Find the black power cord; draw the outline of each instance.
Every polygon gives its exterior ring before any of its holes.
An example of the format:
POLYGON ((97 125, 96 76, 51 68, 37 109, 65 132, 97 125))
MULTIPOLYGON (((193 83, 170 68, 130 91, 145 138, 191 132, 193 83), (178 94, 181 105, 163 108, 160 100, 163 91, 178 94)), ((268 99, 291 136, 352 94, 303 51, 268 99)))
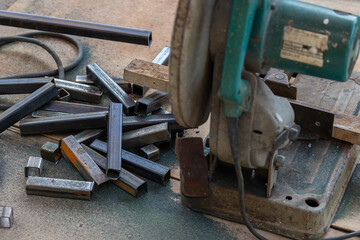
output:
POLYGON ((17 36, 0 38, 0 47, 7 44, 14 42, 26 42, 35 44, 45 49, 54 59, 59 69, 49 71, 19 74, 9 76, 0 78, 0 79, 19 78, 31 78, 58 75, 60 79, 65 79, 65 72, 69 71, 75 68, 81 61, 84 55, 84 51, 83 46, 78 40, 72 37, 67 35, 48 32, 29 32, 31 33, 22 34, 17 36), (44 43, 39 40, 33 39, 36 37, 49 37, 61 39, 66 41, 72 44, 76 47, 78 53, 76 58, 68 65, 64 67, 61 62, 60 58, 54 50, 50 47, 44 43))
MULTIPOLYGON (((244 181, 240 163, 240 158, 238 130, 238 118, 229 118, 228 116, 227 121, 228 133, 232 155, 235 165, 235 169, 237 174, 238 182, 238 189, 239 195, 240 211, 244 222, 247 227, 252 234, 256 237, 261 240, 265 240, 267 239, 257 232, 248 219, 245 208, 244 197, 244 181)), ((360 236, 360 231, 350 233, 339 236, 323 239, 324 240, 341 240, 346 239, 357 236, 360 236)))

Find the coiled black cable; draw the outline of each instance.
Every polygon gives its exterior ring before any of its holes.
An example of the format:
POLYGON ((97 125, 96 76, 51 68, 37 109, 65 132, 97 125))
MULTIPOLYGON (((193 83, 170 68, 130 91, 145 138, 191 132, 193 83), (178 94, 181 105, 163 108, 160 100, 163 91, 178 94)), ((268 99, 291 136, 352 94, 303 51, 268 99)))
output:
POLYGON ((0 47, 7 44, 14 42, 26 42, 30 43, 35 44, 45 49, 54 59, 59 69, 54 70, 39 72, 19 74, 9 76, 0 78, 0 79, 19 78, 31 78, 58 75, 60 79, 65 79, 65 73, 71 70, 77 66, 81 61, 84 55, 83 45, 76 39, 72 37, 67 35, 48 32, 29 32, 31 33, 22 34, 17 36, 0 38, 0 47), (62 39, 74 45, 77 49, 78 54, 76 58, 68 65, 64 67, 63 66, 60 58, 54 50, 50 47, 44 43, 39 40, 33 39, 36 37, 51 37, 55 38, 62 39))

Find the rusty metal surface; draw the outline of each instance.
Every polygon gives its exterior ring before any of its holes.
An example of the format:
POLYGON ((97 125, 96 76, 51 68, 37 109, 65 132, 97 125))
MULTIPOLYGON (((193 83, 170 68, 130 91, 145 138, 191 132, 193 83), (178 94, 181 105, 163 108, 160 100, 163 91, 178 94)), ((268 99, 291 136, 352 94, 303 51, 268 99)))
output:
POLYGON ((107 151, 106 172, 106 177, 112 179, 118 179, 122 168, 121 166, 122 158, 122 140, 123 136, 122 129, 122 123, 123 107, 121 103, 110 103, 109 110, 108 122, 107 133, 108 141, 107 145, 108 153, 107 151))
MULTIPOLYGON (((132 84, 124 81, 122 77, 112 76, 110 77, 127 93, 132 93, 132 84)), ((75 82, 90 85, 95 85, 95 83, 91 80, 89 79, 87 75, 77 75, 75 81, 75 82)))
POLYGON ((92 142, 92 141, 105 135, 105 129, 89 129, 82 131, 77 134, 74 135, 74 137, 77 141, 77 142, 81 144, 82 143, 87 144, 92 142))
POLYGON ((295 113, 295 123, 300 125, 301 129, 300 138, 311 139, 319 139, 317 138, 331 139, 332 135, 334 120, 334 114, 325 110, 307 106, 299 103, 290 102, 293 109, 295 113))
POLYGON ((4 206, 0 206, 0 228, 10 228, 12 225, 14 220, 13 213, 13 209, 12 207, 4 206))
MULTIPOLYGON (((124 169, 122 169, 118 178, 114 180, 111 180, 111 182, 128 193, 135 197, 139 197, 147 192, 147 182, 144 181, 133 174, 124 169)), ((106 169, 106 158, 94 150, 86 146, 87 145, 82 144, 82 146, 86 151, 92 158, 96 163, 98 166, 104 170, 106 169)))
POLYGON ((40 177, 43 169, 43 159, 40 157, 36 157, 30 156, 26 167, 25 168, 25 177, 32 176, 36 176, 40 177))
POLYGON ((31 93, 35 91, 52 80, 52 78, 31 78, 29 79, 2 79, 0 82, 0 94, 22 94, 31 93))
POLYGON ((58 88, 62 88, 66 90, 70 93, 72 99, 82 101, 95 103, 99 103, 101 99, 102 93, 97 87, 78 83, 60 79, 55 79, 55 83, 58 88))
POLYGON ((37 177, 29 176, 26 182, 26 195, 33 195, 53 197, 67 198, 76 199, 86 200, 90 200, 91 196, 94 186, 94 182, 61 179, 42 177, 37 177))
MULTIPOLYGON (((151 161, 135 154, 129 152, 123 149, 122 154, 123 167, 129 171, 133 173, 149 179, 160 184, 165 185, 169 182, 170 176, 170 170, 169 168, 159 164, 151 161)), ((97 139, 89 146, 92 148, 104 154, 108 153, 107 152, 107 143, 106 143, 97 139)))
POLYGON ((170 134, 168 128, 168 123, 162 123, 158 124, 142 128, 129 131, 124 133, 122 137, 122 140, 123 148, 127 149, 135 147, 141 147, 146 145, 155 143, 162 142, 170 141, 170 134))
POLYGON ((67 158, 76 168, 86 180, 95 182, 95 187, 96 187, 107 181, 105 175, 98 166, 82 147, 76 140, 72 135, 71 135, 61 140, 60 147, 63 156, 67 158))
POLYGON ((185 138, 177 138, 176 140, 175 151, 177 155, 179 161, 180 169, 180 174, 181 190, 182 194, 188 197, 204 197, 208 196, 209 192, 208 181, 208 167, 207 160, 205 157, 203 149, 203 142, 202 138, 198 137, 189 137, 185 138))
POLYGON ((86 71, 88 76, 99 88, 103 90, 105 95, 113 102, 120 103, 124 104, 123 105, 124 114, 129 115, 133 112, 135 107, 135 103, 133 99, 110 77, 103 69, 101 69, 99 65, 95 63, 86 66, 86 71))
POLYGON ((91 113, 73 114, 63 115, 55 117, 45 117, 37 118, 22 120, 19 125, 20 129, 21 135, 26 135, 44 133, 57 132, 61 132, 79 130, 99 128, 105 128, 107 124, 107 118, 108 112, 89 112, 91 113))
POLYGON ((57 162, 62 156, 61 149, 60 151, 59 145, 51 142, 46 142, 41 148, 40 152, 43 159, 53 162, 57 162))
POLYGON ((141 99, 137 100, 135 108, 135 113, 141 116, 145 116, 150 113, 159 109, 163 106, 163 104, 167 102, 169 97, 167 93, 160 91, 156 91, 152 93, 141 99))
POLYGON ((51 82, 49 82, 11 107, 6 110, 0 114, 0 133, 2 132, 26 116, 49 101, 54 97, 57 96, 57 91, 55 85, 51 82))
POLYGON ((50 101, 50 102, 46 104, 40 108, 41 110, 59 112, 76 114, 81 113, 99 112, 108 111, 108 108, 103 106, 93 105, 83 104, 71 102, 54 101, 50 101))

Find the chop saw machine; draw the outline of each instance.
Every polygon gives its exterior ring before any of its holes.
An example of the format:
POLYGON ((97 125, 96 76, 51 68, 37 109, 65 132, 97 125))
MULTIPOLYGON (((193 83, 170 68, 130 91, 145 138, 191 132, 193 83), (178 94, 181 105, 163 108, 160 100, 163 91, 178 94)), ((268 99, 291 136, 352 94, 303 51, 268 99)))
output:
MULTIPOLYGON (((359 53, 359 20, 358 16, 293 0, 180 0, 178 6, 172 40, 172 49, 170 61, 170 92, 173 112, 178 122, 185 127, 191 128, 198 127, 211 117, 209 144, 211 153, 210 160, 200 164, 195 156, 190 164, 182 164, 182 155, 178 153, 181 170, 181 178, 182 202, 194 210, 218 216, 235 221, 245 222, 256 236, 261 238, 251 225, 248 218, 255 226, 298 239, 319 238, 327 231, 341 200, 346 185, 356 164, 356 160, 343 161, 341 156, 332 163, 336 168, 319 170, 330 176, 324 180, 312 181, 311 185, 301 184, 306 176, 300 176, 300 184, 292 182, 291 175, 287 170, 290 159, 297 159, 292 154, 301 154, 301 142, 296 150, 289 150, 300 134, 301 124, 296 124, 294 110, 286 98, 275 96, 260 76, 266 73, 270 67, 338 81, 346 81, 352 72, 359 53), (186 184, 188 179, 194 184, 186 184)), ((339 144, 351 154, 350 148, 345 143, 317 140, 320 149, 323 144, 339 144)), ((306 160, 297 162, 300 168, 307 164, 306 160)), ((320 165, 328 160, 322 159, 320 165)))

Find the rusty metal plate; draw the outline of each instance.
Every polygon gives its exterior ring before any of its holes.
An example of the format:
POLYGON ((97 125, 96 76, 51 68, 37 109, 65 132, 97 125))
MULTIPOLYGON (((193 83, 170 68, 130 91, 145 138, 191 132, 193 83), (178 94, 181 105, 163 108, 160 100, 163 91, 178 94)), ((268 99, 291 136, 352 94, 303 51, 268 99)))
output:
POLYGON ((208 195, 208 166, 207 161, 204 154, 203 147, 203 141, 201 137, 189 137, 185 138, 177 138, 176 140, 175 151, 179 160, 180 170, 181 193, 188 197, 203 197, 208 195))
POLYGON ((321 109, 315 108, 300 104, 301 103, 290 102, 293 109, 295 113, 295 123, 300 125, 301 127, 300 139, 316 139, 320 138, 327 139, 332 139, 332 133, 334 121, 334 114, 330 112, 321 109))

